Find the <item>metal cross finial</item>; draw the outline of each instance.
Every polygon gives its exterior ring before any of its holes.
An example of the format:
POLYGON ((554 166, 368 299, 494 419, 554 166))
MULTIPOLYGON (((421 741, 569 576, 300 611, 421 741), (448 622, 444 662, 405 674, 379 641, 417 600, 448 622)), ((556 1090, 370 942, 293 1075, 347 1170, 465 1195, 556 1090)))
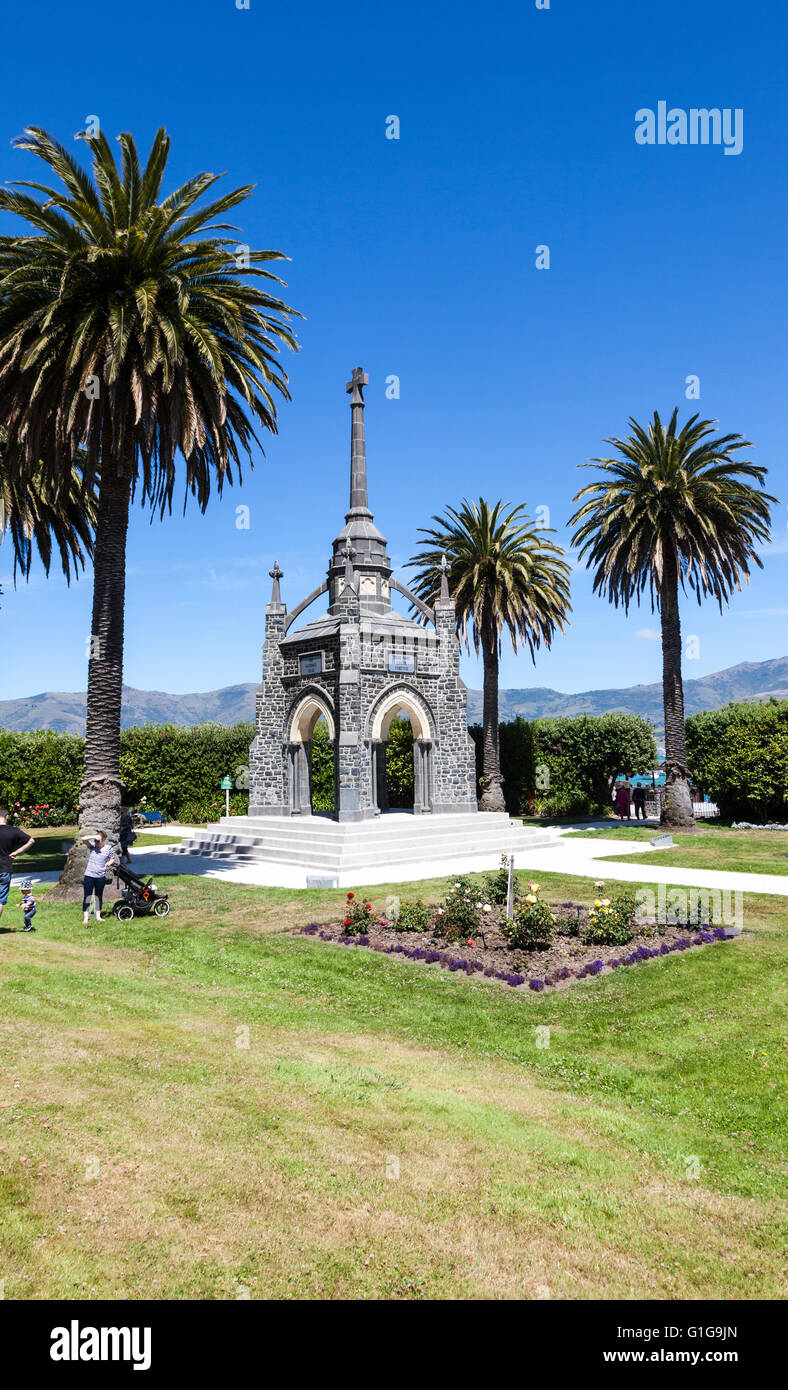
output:
POLYGON ((277 604, 281 602, 280 594, 279 581, 283 577, 283 572, 280 568, 276 560, 272 569, 269 574, 273 581, 273 586, 271 602, 277 604))
POLYGON ((351 405, 363 405, 363 387, 368 384, 369 378, 362 368, 358 367, 353 369, 351 380, 346 385, 346 389, 347 393, 351 394, 351 405))

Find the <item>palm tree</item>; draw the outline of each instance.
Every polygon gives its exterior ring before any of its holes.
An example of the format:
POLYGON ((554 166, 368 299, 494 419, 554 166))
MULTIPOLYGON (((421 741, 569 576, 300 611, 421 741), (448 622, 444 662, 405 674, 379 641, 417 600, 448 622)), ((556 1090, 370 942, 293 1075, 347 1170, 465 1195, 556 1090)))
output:
MULTIPOLYGON (((219 176, 202 172, 159 199, 171 141, 160 128, 142 170, 132 135, 121 134, 119 166, 103 133, 92 137, 92 177, 45 130, 30 127, 14 144, 40 158, 63 187, 26 182, 0 192, 0 209, 24 218, 36 232, 0 237, 0 416, 9 431, 5 465, 16 486, 23 485, 41 460, 44 479, 59 501, 77 448, 84 447, 86 467, 99 475, 84 777, 80 795, 80 827, 117 831, 121 796, 119 761, 126 541, 130 504, 135 495, 162 515, 171 507, 178 452, 183 455, 185 489, 204 511, 214 482, 219 493, 257 440, 254 425, 276 432, 275 391, 289 400, 286 375, 277 361, 280 345, 297 346, 285 319, 293 312, 271 290, 283 282, 258 264, 283 258, 282 253, 236 247, 237 229, 217 219, 250 196, 246 186, 196 207, 219 176)), ((85 850, 78 846, 69 856, 60 884, 62 897, 72 895, 81 876, 85 850)))
POLYGON ((693 416, 677 434, 677 408, 666 429, 657 412, 646 430, 630 417, 631 436, 605 440, 620 456, 589 460, 603 469, 604 476, 579 491, 573 500, 582 504, 569 522, 578 528, 572 542, 589 567, 595 566, 594 589, 626 612, 632 599, 638 603, 648 585, 652 609, 658 608, 661 619, 666 763, 666 791, 661 824, 671 828, 695 829, 686 752, 681 657, 679 587, 692 590, 698 600, 711 593, 721 607, 749 576, 749 562, 762 566, 755 546, 768 540, 772 497, 762 491, 767 469, 735 457, 739 450, 753 447, 738 434, 713 437, 716 422, 693 416))
POLYGON ((445 556, 448 585, 457 611, 457 633, 469 651, 469 627, 477 656, 481 649, 483 664, 483 770, 480 809, 487 811, 506 810, 502 789, 498 727, 499 658, 504 627, 508 631, 515 651, 523 644, 533 658, 542 641, 549 647, 557 629, 563 631, 569 611, 569 567, 559 546, 547 539, 548 531, 533 524, 521 504, 506 511, 508 504, 498 501, 493 507, 481 498, 478 503, 464 500, 459 508, 447 507, 443 516, 433 516, 434 528, 419 528, 426 539, 419 543, 422 550, 407 563, 418 568, 413 588, 422 601, 434 604, 439 596, 445 556))
POLYGON ((95 480, 84 476, 79 462, 74 466, 68 490, 59 501, 55 501, 50 484, 38 473, 22 487, 9 476, 4 463, 5 432, 0 426, 0 545, 8 535, 14 559, 14 576, 20 572, 25 578, 29 576, 33 554, 36 549, 48 575, 54 551, 59 554, 63 574, 68 582, 92 554, 95 517, 95 480))

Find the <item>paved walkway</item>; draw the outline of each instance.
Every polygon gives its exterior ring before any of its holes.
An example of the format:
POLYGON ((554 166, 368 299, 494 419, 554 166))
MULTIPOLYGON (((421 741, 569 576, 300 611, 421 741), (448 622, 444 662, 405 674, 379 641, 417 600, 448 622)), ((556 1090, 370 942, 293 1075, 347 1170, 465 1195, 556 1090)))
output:
MULTIPOLYGON (((533 874, 551 872, 606 881, 639 882, 757 893, 788 897, 788 876, 661 865, 614 863, 609 862, 609 856, 632 855, 644 860, 654 851, 648 842, 613 840, 603 836, 579 840, 562 827, 555 845, 516 853, 515 869, 533 874)), ((139 847, 132 851, 132 870, 143 877, 170 874, 191 874, 244 884, 303 889, 303 869, 272 864, 239 862, 233 864, 206 857, 173 854, 168 846, 151 846, 143 851, 139 847)), ((429 864, 397 865, 397 881, 440 876, 430 871, 429 864)), ((59 878, 58 872, 49 871, 30 876, 34 882, 46 882, 59 878)), ((365 880, 366 884, 394 881, 383 870, 365 880)), ((14 881, 28 876, 20 872, 14 881)))
MULTIPOLYGON (((627 854, 645 860, 653 851, 648 842, 614 841, 603 837, 579 840, 562 835, 555 845, 517 853, 515 860, 516 870, 534 873, 552 872, 608 881, 659 883, 788 896, 788 876, 635 863, 610 863, 608 857, 627 854)), ((133 856, 134 871, 141 874, 194 873, 227 881, 265 886, 303 887, 303 870, 260 863, 221 864, 212 858, 174 855, 164 846, 152 847, 144 853, 136 852, 133 856)), ((427 864, 413 864, 414 878, 431 876, 427 864)))
MULTIPOLYGON (((597 880, 665 884, 768 894, 788 897, 788 876, 737 871, 727 871, 664 865, 650 865, 646 862, 629 864, 608 862, 610 856, 633 855, 644 861, 655 850, 648 842, 618 841, 603 837, 578 840, 571 835, 562 835, 556 846, 517 854, 516 869, 533 872, 554 872, 597 880)), ((679 857, 682 851, 676 846, 675 853, 679 857)))

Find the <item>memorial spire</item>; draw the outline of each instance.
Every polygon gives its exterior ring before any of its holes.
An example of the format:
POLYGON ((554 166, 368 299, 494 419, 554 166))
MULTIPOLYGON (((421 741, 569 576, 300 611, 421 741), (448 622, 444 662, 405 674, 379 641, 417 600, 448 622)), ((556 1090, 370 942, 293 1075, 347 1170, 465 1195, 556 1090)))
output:
POLYGON ((371 517, 368 500, 366 458, 363 388, 368 384, 369 378, 361 367, 353 368, 351 380, 346 384, 346 391, 351 397, 351 459, 350 504, 348 518, 364 516, 371 517))

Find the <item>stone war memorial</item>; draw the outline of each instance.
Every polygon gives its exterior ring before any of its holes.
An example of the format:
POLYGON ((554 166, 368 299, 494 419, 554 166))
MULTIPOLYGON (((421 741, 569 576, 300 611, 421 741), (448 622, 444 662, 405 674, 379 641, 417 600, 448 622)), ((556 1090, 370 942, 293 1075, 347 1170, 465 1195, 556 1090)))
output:
POLYGON ((369 377, 357 367, 347 385, 351 414, 350 496, 344 524, 333 540, 327 578, 289 612, 282 596, 283 571, 273 563, 271 599, 266 608, 262 682, 257 696, 256 734, 250 749, 248 816, 223 818, 218 830, 199 833, 183 846, 187 853, 250 859, 290 868, 283 884, 381 882, 462 869, 471 858, 474 868, 496 865, 501 854, 551 841, 553 836, 523 827, 504 814, 478 812, 474 746, 468 731, 466 688, 460 674, 455 610, 444 571, 435 608, 428 607, 393 576, 386 539, 376 525, 369 505, 363 393, 369 377), (391 723, 396 717, 409 719, 413 733, 414 791, 412 811, 390 810, 387 792, 387 745, 391 723), (315 726, 322 718, 334 756, 334 812, 312 813, 312 743, 315 726), (328 609, 296 629, 296 620, 325 594, 328 609), (422 621, 415 622, 392 607, 393 591, 409 602, 422 621))

